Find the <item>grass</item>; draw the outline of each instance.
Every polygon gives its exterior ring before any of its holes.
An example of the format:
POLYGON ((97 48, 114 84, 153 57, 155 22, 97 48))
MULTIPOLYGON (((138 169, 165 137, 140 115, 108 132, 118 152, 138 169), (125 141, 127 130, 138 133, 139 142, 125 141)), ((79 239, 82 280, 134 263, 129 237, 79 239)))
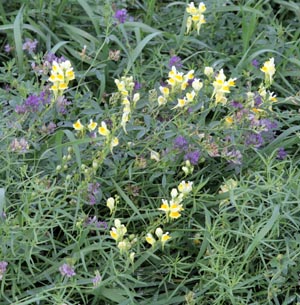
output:
POLYGON ((52 1, 17 1, 0 3, 0 59, 0 161, 0 305, 46 304, 68 305, 125 304, 186 304, 237 304, 300 304, 299 281, 299 175, 299 45, 299 10, 293 1, 208 1, 199 35, 195 29, 187 33, 188 11, 186 1, 52 1), (63 74, 65 89, 57 90, 53 87, 61 62, 69 66, 68 74, 63 74), (261 69, 273 57, 277 73, 269 79, 261 69), (205 67, 214 69, 210 75, 205 67))

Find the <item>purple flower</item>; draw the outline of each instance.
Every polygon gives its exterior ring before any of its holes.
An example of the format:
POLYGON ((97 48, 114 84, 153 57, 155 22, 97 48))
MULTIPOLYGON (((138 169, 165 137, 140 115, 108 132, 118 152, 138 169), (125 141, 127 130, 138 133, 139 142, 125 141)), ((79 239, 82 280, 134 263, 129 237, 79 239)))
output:
POLYGON ((96 216, 92 216, 94 217, 89 217, 85 220, 84 225, 86 226, 93 225, 97 228, 100 229, 104 229, 105 231, 108 227, 108 226, 107 222, 103 221, 99 221, 96 216))
POLYGON ((285 151, 283 147, 280 147, 278 150, 277 154, 277 158, 281 160, 285 159, 286 155, 287 157, 287 152, 285 151))
POLYGON ((277 123, 265 118, 266 119, 261 119, 259 122, 261 126, 262 126, 264 131, 269 131, 273 129, 277 128, 277 123))
POLYGON ((27 110, 27 111, 32 112, 38 112, 40 103, 40 100, 38 96, 34 95, 29 95, 27 99, 25 100, 24 104, 27 110))
POLYGON ((127 14, 127 10, 125 9, 119 9, 121 10, 117 10, 115 13, 114 18, 118 20, 120 24, 121 23, 125 23, 126 20, 128 16, 127 14))
POLYGON ((71 277, 76 275, 75 271, 73 267, 66 263, 63 264, 63 265, 59 267, 59 270, 63 277, 64 276, 71 277))
POLYGON ((236 101, 232 101, 231 104, 231 106, 237 109, 243 109, 243 105, 240 103, 236 101))
POLYGON ((188 142, 183 136, 179 136, 175 138, 174 143, 174 148, 177 149, 184 151, 186 151, 188 148, 188 142))
POLYGON ((95 183, 89 183, 88 188, 88 192, 90 192, 94 194, 97 194, 99 191, 100 184, 97 182, 93 182, 95 183))
POLYGON ((8 264, 6 261, 0 261, 0 280, 2 280, 4 274, 5 274, 8 264))
POLYGON ((259 133, 252 133, 248 135, 245 140, 245 144, 248 146, 252 146, 258 148, 263 145, 264 141, 262 135, 259 133))
POLYGON ((99 285, 102 279, 102 278, 98 270, 96 271, 95 272, 95 276, 92 280, 93 286, 96 287, 99 285))
POLYGON ((8 44, 7 43, 4 47, 4 51, 7 53, 9 53, 14 49, 8 44))
POLYGON ((26 37, 25 42, 22 47, 22 49, 28 51, 29 54, 31 54, 35 52, 38 42, 35 38, 35 40, 32 40, 28 38, 27 39, 26 37))
POLYGON ((141 89, 142 87, 141 83, 140 83, 137 81, 135 81, 134 84, 134 91, 137 91, 141 89))
POLYGON ((181 58, 175 55, 171 57, 169 61, 169 68, 173 68, 171 67, 174 66, 177 68, 181 68, 182 66, 181 58))
POLYGON ((229 150, 226 148, 225 148, 222 153, 225 158, 231 163, 239 165, 241 164, 242 156, 241 152, 239 150, 233 149, 229 150))
POLYGON ((189 160, 192 165, 197 165, 198 162, 200 157, 200 152, 196 150, 197 151, 192 151, 187 153, 184 157, 185 160, 189 160))
POLYGON ((257 107, 261 105, 262 103, 262 97, 259 95, 257 95, 254 99, 255 104, 254 102, 255 107, 257 107))
POLYGON ((255 60, 252 60, 251 64, 256 68, 260 67, 259 66, 259 64, 258 60, 254 59, 255 60))
POLYGON ((25 105, 23 104, 21 105, 16 105, 15 108, 15 112, 18 114, 25 114, 27 111, 27 109, 25 105))
POLYGON ((62 115, 66 115, 67 113, 67 106, 68 106, 72 103, 63 97, 65 96, 59 96, 57 99, 56 106, 57 104, 58 112, 62 114, 62 115))
POLYGON ((10 145, 10 147, 11 151, 16 152, 26 153, 29 148, 29 145, 27 141, 23 138, 22 137, 19 141, 16 137, 15 139, 13 139, 10 145))

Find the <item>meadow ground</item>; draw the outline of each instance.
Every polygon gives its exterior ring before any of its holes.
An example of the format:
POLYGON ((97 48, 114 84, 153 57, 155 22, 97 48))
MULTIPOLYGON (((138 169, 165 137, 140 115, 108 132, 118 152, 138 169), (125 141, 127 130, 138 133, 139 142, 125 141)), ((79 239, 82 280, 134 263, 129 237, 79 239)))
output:
POLYGON ((0 305, 93 305, 104 304, 135 305, 207 305, 277 305, 300 304, 300 210, 299 127, 300 7, 297 1, 269 0, 212 0, 204 2, 141 0, 116 1, 102 0, 16 0, 0 2, 0 111, 0 305))

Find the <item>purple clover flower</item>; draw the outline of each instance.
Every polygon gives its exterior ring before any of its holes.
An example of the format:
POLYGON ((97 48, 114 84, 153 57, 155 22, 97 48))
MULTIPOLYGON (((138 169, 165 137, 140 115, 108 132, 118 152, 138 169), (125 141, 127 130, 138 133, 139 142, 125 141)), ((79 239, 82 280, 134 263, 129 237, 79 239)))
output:
POLYGON ((12 47, 8 44, 7 43, 4 47, 4 51, 7 53, 10 53, 13 49, 13 47, 12 47))
POLYGON ((92 279, 93 286, 95 287, 99 286, 100 282, 101 282, 102 278, 98 270, 96 271, 95 272, 95 277, 93 278, 92 279))
POLYGON ((183 64, 182 63, 181 58, 175 55, 171 57, 168 64, 169 68, 173 68, 171 67, 174 66, 177 68, 181 68, 183 64))
POLYGON ((278 124, 277 123, 265 118, 259 121, 260 125, 262 126, 264 131, 269 131, 277 128, 278 126, 278 124))
POLYGON ((85 220, 84 225, 87 226, 94 226, 99 229, 104 229, 105 231, 108 227, 108 226, 107 222, 103 221, 99 221, 96 216, 92 216, 94 217, 89 217, 86 219, 85 220))
POLYGON ((75 271, 73 267, 66 263, 65 263, 59 267, 59 270, 63 277, 64 276, 71 277, 76 275, 75 271))
POLYGON ((192 165, 197 165, 200 157, 200 153, 197 149, 196 151, 192 151, 187 153, 184 157, 185 160, 189 160, 192 165))
POLYGON ((45 91, 41 91, 39 95, 35 95, 33 94, 28 96, 26 100, 24 101, 22 105, 16 105, 15 109, 16 113, 21 114, 27 113, 28 112, 35 113, 39 111, 41 107, 42 106, 43 106, 50 103, 50 96, 49 92, 45 91))
POLYGON ((9 262, 4 261, 0 261, 0 280, 2 280, 3 276, 5 273, 7 269, 8 263, 9 262))
POLYGON ((71 103, 71 102, 67 100, 64 96, 59 96, 57 99, 56 106, 57 104, 57 110, 60 114, 65 115, 68 113, 67 108, 71 103))
POLYGON ((288 154, 287 153, 283 147, 280 147, 277 152, 277 159, 283 160, 284 159, 285 159, 288 154))
POLYGON ((28 143, 24 138, 21 138, 19 141, 16 137, 15 139, 13 139, 10 145, 10 147, 11 151, 16 152, 25 153, 27 152, 29 148, 29 144, 28 143))
POLYGON ((253 59, 251 63, 255 68, 259 68, 259 64, 258 60, 254 59, 254 61, 253 59))
POLYGON ((88 188, 88 192, 90 192, 94 194, 97 194, 99 191, 100 184, 97 182, 93 182, 95 183, 89 183, 88 188))
POLYGON ((142 87, 141 83, 140 83, 137 81, 135 81, 134 84, 134 89, 132 90, 136 91, 140 90, 142 87))
POLYGON ((245 144, 248 146, 252 146, 256 148, 258 148, 262 146, 264 142, 264 140, 261 134, 259 133, 252 133, 248 135, 245 140, 245 144))
POLYGON ((119 23, 125 23, 126 19, 128 18, 127 11, 126 9, 119 9, 121 10, 117 10, 114 15, 114 18, 118 20, 119 23))
POLYGON ((40 104, 40 100, 38 96, 34 95, 29 95, 27 99, 25 100, 24 104, 28 112, 38 112, 40 104))
POLYGON ((237 109, 243 109, 243 105, 239 102, 235 101, 232 101, 231 104, 231 106, 237 109))
POLYGON ((174 145, 173 143, 175 149, 178 149, 182 151, 186 151, 188 148, 188 142, 183 136, 179 136, 175 138, 174 143, 174 145))
POLYGON ((254 102, 255 107, 257 107, 261 105, 263 101, 262 102, 262 97, 259 95, 257 95, 256 97, 255 95, 254 102))
POLYGON ((22 47, 22 49, 27 51, 29 54, 33 54, 35 52, 38 42, 36 39, 34 40, 27 38, 26 37, 25 42, 22 47))

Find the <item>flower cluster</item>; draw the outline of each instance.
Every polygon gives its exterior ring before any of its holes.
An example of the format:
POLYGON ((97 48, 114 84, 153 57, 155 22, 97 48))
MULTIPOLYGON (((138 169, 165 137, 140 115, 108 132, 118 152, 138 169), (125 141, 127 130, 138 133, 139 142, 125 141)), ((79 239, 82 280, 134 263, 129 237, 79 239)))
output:
POLYGON ((75 75, 70 60, 64 61, 59 63, 55 61, 53 62, 52 67, 51 74, 48 80, 53 84, 50 89, 53 91, 55 98, 62 95, 64 90, 66 90, 70 81, 75 79, 75 75))
POLYGON ((215 103, 217 104, 220 103, 223 105, 225 105, 227 103, 227 99, 225 95, 226 93, 230 93, 230 88, 234 86, 235 86, 235 78, 231 78, 227 81, 226 82, 226 77, 223 71, 223 69, 221 69, 218 74, 217 74, 213 83, 214 90, 213 93, 212 97, 216 98, 215 99, 215 103))
POLYGON ((160 86, 159 88, 161 95, 158 96, 158 103, 160 106, 166 104, 169 100, 173 100, 173 95, 176 93, 185 94, 184 96, 177 99, 177 105, 172 109, 179 108, 184 108, 194 102, 195 98, 201 89, 203 85, 201 81, 194 77, 194 70, 190 70, 185 74, 182 72, 177 71, 176 67, 172 65, 172 68, 168 75, 169 77, 167 81, 168 86, 160 86), (186 92, 186 90, 191 87, 191 90, 186 92))
POLYGON ((197 34, 199 34, 200 30, 202 24, 207 23, 203 14, 206 10, 206 7, 204 3, 202 2, 200 2, 198 8, 195 7, 194 2, 191 2, 186 9, 187 13, 190 15, 187 19, 187 24, 186 22, 187 31, 186 29, 187 35, 192 29, 196 29, 197 30, 197 34))
POLYGON ((42 110, 42 108, 46 105, 50 103, 50 97, 49 92, 45 91, 41 91, 39 95, 35 95, 33 94, 29 95, 25 101, 20 105, 16 105, 15 109, 16 113, 20 114, 31 113, 35 113, 42 110))
MULTIPOLYGON (((171 240, 171 235, 170 237, 169 232, 164 233, 162 229, 159 227, 155 230, 155 234, 160 242, 161 242, 162 246, 163 249, 165 244, 170 238, 171 240)), ((154 246, 155 245, 157 241, 153 235, 154 234, 148 233, 147 234, 145 238, 148 243, 152 246, 154 246)))
POLYGON ((126 124, 129 120, 131 115, 132 109, 135 108, 136 104, 139 100, 140 98, 140 94, 138 93, 133 93, 133 92, 135 85, 134 81, 132 76, 130 77, 121 77, 121 79, 115 79, 115 83, 117 87, 118 91, 121 95, 122 103, 124 105, 123 110, 121 122, 122 127, 126 134, 126 124))
POLYGON ((28 151, 29 147, 29 145, 26 139, 22 138, 19 141, 16 137, 15 139, 13 139, 10 145, 10 147, 11 151, 15 152, 24 153, 28 151))
MULTIPOLYGON (((100 135, 105 137, 108 143, 110 143, 110 146, 111 152, 115 146, 116 147, 119 143, 119 141, 117 137, 110 138, 112 137, 110 135, 111 133, 107 126, 106 122, 102 121, 100 126, 98 128, 98 132, 100 135)), ((86 126, 83 125, 80 121, 80 119, 79 119, 73 124, 73 128, 77 131, 82 132, 86 129, 88 129, 88 131, 94 134, 98 124, 99 123, 95 122, 91 119, 88 125, 86 126)))
POLYGON ((8 264, 6 261, 0 261, 0 280, 2 280, 4 274, 5 274, 8 264))
MULTIPOLYGON (((117 246, 122 254, 128 254, 132 246, 136 241, 136 240, 137 239, 132 236, 129 237, 131 238, 124 238, 125 234, 127 233, 127 229, 123 223, 122 225, 120 219, 115 219, 114 222, 115 227, 112 227, 110 232, 110 236, 117 242, 117 246)), ((134 257, 135 253, 131 252, 129 255, 130 260, 133 262, 134 257)))
POLYGON ((183 205, 181 204, 185 196, 192 191, 192 188, 193 182, 188 181, 188 182, 183 181, 178 185, 177 189, 173 188, 171 191, 171 199, 170 201, 163 199, 162 198, 162 203, 160 208, 158 210, 165 212, 167 218, 167 222, 170 219, 176 219, 180 217, 181 216, 180 212, 185 209, 183 209, 183 205))
POLYGON ((59 270, 62 276, 71 277, 75 276, 76 275, 74 267, 66 263, 65 263, 59 267, 59 270))
POLYGON ((273 80, 273 75, 274 75, 276 71, 274 62, 274 58, 270 58, 269 60, 265 62, 263 66, 262 66, 260 70, 265 73, 265 85, 268 87, 272 84, 273 80))

